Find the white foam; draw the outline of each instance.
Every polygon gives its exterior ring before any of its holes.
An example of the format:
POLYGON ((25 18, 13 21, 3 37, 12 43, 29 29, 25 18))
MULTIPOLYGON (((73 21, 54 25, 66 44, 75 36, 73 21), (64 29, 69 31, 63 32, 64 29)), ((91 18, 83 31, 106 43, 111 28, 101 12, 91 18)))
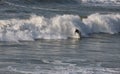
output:
POLYGON ((9 71, 14 72, 20 73, 31 74, 119 74, 120 73, 119 69, 120 71, 120 68, 109 68, 95 67, 85 67, 71 66, 56 66, 52 67, 49 69, 45 69, 40 66, 36 66, 35 68, 31 70, 32 69, 28 70, 30 69, 25 70, 24 68, 24 70, 20 70, 14 67, 10 66, 8 68, 9 71))
POLYGON ((33 41, 35 39, 67 39, 68 37, 75 38, 79 38, 79 37, 75 32, 76 29, 78 29, 81 33, 82 36, 86 36, 90 33, 97 33, 101 32, 105 33, 114 34, 120 32, 120 14, 102 14, 96 13, 91 15, 87 17, 89 18, 84 18, 82 22, 80 18, 80 17, 76 15, 57 15, 53 17, 49 18, 46 18, 42 16, 32 15, 31 16, 29 19, 16 19, 0 20, 0 41, 25 41, 33 41))
POLYGON ((95 13, 97 14, 93 14, 89 16, 87 17, 89 18, 83 19, 84 24, 88 25, 86 26, 89 27, 90 31, 88 32, 93 33, 97 33, 101 32, 105 33, 114 34, 120 32, 120 14, 103 14, 95 13))
POLYGON ((75 36, 75 30, 77 27, 80 31, 80 25, 81 25, 85 26, 84 25, 80 20, 79 16, 73 15, 56 15, 55 17, 47 18, 46 18, 42 16, 33 15, 28 19, 22 19, 24 20, 18 19, 12 19, 4 20, 0 20, 0 41, 11 41, 28 40, 32 40, 40 38, 47 39, 66 39, 68 37, 73 37, 73 36, 78 38, 78 36, 75 36))
POLYGON ((17 73, 16 72, 18 73, 29 74, 120 74, 120 68, 106 68, 99 66, 89 66, 91 65, 85 66, 78 66, 77 64, 69 63, 64 62, 60 60, 52 60, 54 61, 46 60, 44 59, 43 63, 44 62, 46 63, 47 61, 47 64, 35 64, 37 65, 33 64, 27 64, 17 65, 9 66, 4 70, 17 73))
POLYGON ((89 66, 91 65, 85 66, 78 66, 77 64, 69 63, 64 62, 60 60, 54 60, 52 61, 48 60, 44 60, 45 62, 47 61, 47 64, 38 64, 40 65, 36 64, 37 65, 33 64, 28 64, 18 65, 8 66, 7 69, 4 70, 17 73, 30 74, 120 74, 120 68, 106 68, 99 66, 89 66))

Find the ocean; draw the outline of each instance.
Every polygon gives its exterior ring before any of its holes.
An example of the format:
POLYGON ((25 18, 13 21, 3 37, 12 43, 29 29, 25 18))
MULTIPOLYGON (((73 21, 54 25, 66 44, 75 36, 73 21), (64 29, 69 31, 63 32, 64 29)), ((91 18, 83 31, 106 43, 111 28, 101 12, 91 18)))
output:
POLYGON ((0 0, 0 74, 120 74, 120 1, 118 0, 0 0), (76 34, 76 30, 80 32, 80 35, 76 34))

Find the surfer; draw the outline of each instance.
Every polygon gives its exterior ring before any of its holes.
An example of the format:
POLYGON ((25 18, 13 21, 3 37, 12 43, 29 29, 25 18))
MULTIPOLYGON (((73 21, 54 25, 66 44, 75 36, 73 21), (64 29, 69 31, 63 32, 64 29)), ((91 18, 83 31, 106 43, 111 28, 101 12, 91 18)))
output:
POLYGON ((79 39, 81 36, 81 32, 77 29, 76 28, 75 33, 79 35, 79 39))

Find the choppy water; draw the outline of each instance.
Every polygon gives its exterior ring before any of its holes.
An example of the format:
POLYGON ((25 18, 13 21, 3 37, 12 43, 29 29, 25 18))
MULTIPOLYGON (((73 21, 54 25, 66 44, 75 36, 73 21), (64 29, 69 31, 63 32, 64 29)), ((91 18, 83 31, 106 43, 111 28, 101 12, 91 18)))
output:
POLYGON ((120 74, 120 45, 119 47, 120 41, 120 1, 118 0, 63 0, 0 0, 0 74, 120 74), (75 32, 76 28, 77 29, 81 32, 81 39, 75 39, 80 37, 75 33, 75 32), (72 39, 67 39, 70 37, 72 39))
POLYGON ((120 45, 119 47, 120 41, 120 34, 113 35, 103 34, 97 35, 99 34, 94 34, 96 35, 92 35, 91 38, 84 38, 81 40, 74 39, 58 40, 41 40, 29 42, 21 42, 17 43, 11 42, 0 42, 0 73, 3 74, 119 74, 120 72, 120 45))

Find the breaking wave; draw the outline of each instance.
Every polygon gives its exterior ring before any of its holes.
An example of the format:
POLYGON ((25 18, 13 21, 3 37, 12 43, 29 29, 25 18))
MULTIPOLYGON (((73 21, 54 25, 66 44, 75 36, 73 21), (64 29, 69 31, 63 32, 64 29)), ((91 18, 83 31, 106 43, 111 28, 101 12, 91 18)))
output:
POLYGON ((120 14, 100 14, 96 13, 91 15, 87 17, 89 18, 84 18, 81 22, 81 20, 80 16, 76 15, 57 15, 53 17, 49 18, 47 18, 43 16, 31 15, 32 16, 28 19, 15 19, 17 18, 5 20, 0 20, 0 41, 22 41, 26 40, 28 41, 32 41, 36 39, 66 39, 70 37, 71 38, 79 38, 79 37, 75 32, 76 28, 77 29, 81 32, 82 37, 88 36, 89 34, 96 33, 101 33, 99 32, 113 34, 120 32, 120 14))
POLYGON ((3 41, 9 41, 28 40, 32 40, 41 38, 46 39, 66 39, 68 37, 78 37, 76 36, 75 36, 74 31, 75 29, 80 27, 80 25, 78 24, 84 25, 80 20, 79 16, 69 15, 61 15, 63 16, 58 15, 54 17, 50 18, 46 18, 42 16, 33 15, 28 19, 21 20, 19 19, 12 19, 4 20, 0 20, 0 40, 3 41))
POLYGON ((89 16, 88 17, 87 19, 83 19, 84 24, 88 25, 86 26, 89 27, 90 31, 88 32, 93 33, 99 33, 100 32, 114 34, 120 32, 120 14, 103 14, 95 13, 97 14, 93 14, 89 16))

